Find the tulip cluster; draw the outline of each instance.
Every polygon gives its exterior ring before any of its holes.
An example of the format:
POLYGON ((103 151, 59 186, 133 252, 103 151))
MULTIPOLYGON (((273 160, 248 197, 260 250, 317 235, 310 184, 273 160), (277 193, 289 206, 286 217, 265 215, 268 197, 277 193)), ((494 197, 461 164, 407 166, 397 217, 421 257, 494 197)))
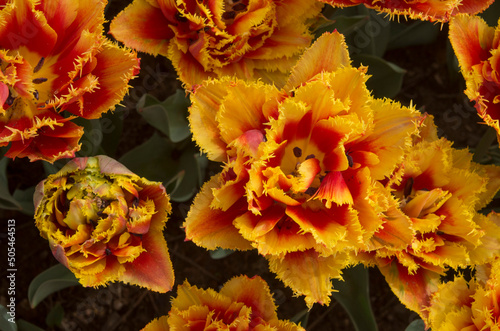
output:
POLYGON ((42 160, 53 162, 59 159, 73 157, 80 148, 79 141, 83 133, 83 128, 70 121, 77 117, 92 119, 101 117, 102 113, 114 108, 123 98, 128 90, 128 82, 139 72, 139 61, 135 52, 122 48, 103 37, 104 12, 105 2, 100 0, 86 1, 44 1, 20 0, 9 2, 0 12, 0 123, 0 147, 10 145, 9 151, 4 155, 11 158, 28 157, 31 161, 42 160))
MULTIPOLYGON (((435 0, 412 1, 310 0, 135 0, 111 21, 109 34, 133 49, 169 58, 190 97, 189 122, 193 140, 211 161, 222 163, 222 170, 207 181, 195 197, 182 226, 187 239, 206 249, 255 250, 267 259, 270 270, 311 308, 315 303, 329 305, 333 279, 342 279, 342 269, 359 264, 378 268, 397 297, 434 330, 500 330, 500 217, 496 212, 482 213, 500 189, 500 166, 474 163, 470 151, 456 149, 449 140, 439 137, 431 116, 392 100, 375 98, 367 86, 367 66, 353 66, 343 34, 336 31, 324 33, 314 41, 313 29, 322 23, 321 11, 325 3, 339 7, 362 4, 385 13, 450 24, 449 37, 468 87, 465 92, 486 124, 495 128, 500 142, 500 27, 492 28, 475 15, 489 6, 494 0, 471 1, 435 0), (444 276, 461 268, 474 270, 469 280, 460 274, 447 283, 444 276)), ((105 1, 13 0, 0 9, 0 147, 9 146, 5 157, 52 161, 75 156, 84 130, 71 121, 76 118, 97 119, 124 99, 129 81, 140 71, 136 52, 116 45, 103 36, 105 1)), ((83 286, 99 287, 118 280, 163 293, 174 288, 174 273, 163 231, 172 207, 164 186, 137 175, 109 156, 76 158, 35 187, 35 225, 48 241, 54 257, 75 274, 83 286)), ((144 330, 192 329, 305 330, 298 324, 278 319, 270 288, 260 277, 237 276, 229 281, 218 291, 201 289, 186 282, 178 287, 170 312, 147 325, 144 330)))

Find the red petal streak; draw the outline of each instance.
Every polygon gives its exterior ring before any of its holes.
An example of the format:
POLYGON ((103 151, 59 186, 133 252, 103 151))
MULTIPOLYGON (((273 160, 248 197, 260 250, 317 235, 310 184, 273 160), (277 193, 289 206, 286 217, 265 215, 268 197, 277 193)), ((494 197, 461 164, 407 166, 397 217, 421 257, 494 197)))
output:
POLYGON ((353 204, 353 199, 349 189, 343 177, 342 172, 336 171, 330 172, 324 177, 318 190, 314 197, 322 200, 326 200, 325 204, 327 208, 331 208, 331 203, 333 202, 339 205, 348 204, 353 204))
MULTIPOLYGON (((169 40, 174 37, 174 33, 169 26, 171 23, 161 10, 152 6, 147 0, 136 0, 123 11, 114 18, 110 26, 110 33, 117 39, 125 42, 128 46, 143 52, 146 52, 155 55, 159 54, 167 56, 168 50, 169 40)), ((169 13, 172 9, 165 8, 165 12, 169 13)), ((175 13, 170 14, 172 17, 175 13)))
POLYGON ((152 231, 142 236, 142 242, 143 248, 147 250, 141 254, 132 262, 124 264, 126 269, 120 280, 144 287, 159 292, 164 293, 172 289, 174 282, 174 275, 172 265, 168 251, 167 244, 161 231, 152 231))

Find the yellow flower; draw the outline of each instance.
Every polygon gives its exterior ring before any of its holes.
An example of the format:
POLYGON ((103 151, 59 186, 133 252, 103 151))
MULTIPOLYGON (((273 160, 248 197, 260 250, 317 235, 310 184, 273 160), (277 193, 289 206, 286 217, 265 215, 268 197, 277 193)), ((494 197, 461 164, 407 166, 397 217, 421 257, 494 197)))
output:
POLYGON ((500 142, 500 127, 499 123, 500 117, 500 20, 496 28, 488 26, 484 20, 478 16, 458 15, 450 21, 450 27, 449 38, 459 62, 462 73, 466 81, 467 88, 465 93, 471 101, 475 101, 475 107, 479 115, 484 121, 488 125, 492 127, 496 130, 498 139, 500 142))
POLYGON ((476 14, 482 12, 492 4, 495 0, 464 0, 460 1, 452 0, 431 0, 409 1, 390 1, 368 0, 319 0, 335 7, 342 7, 353 6, 362 4, 368 7, 391 15, 391 17, 401 15, 415 19, 443 22, 449 21, 451 17, 460 13, 469 14, 476 14))
POLYGON ((194 90, 189 117, 194 139, 212 160, 225 161, 223 171, 208 182, 195 199, 185 223, 187 238, 206 248, 256 249, 269 260, 271 270, 298 294, 305 295, 308 306, 316 302, 327 304, 332 290, 329 279, 340 278, 341 269, 352 262, 345 253, 365 249, 377 229, 389 221, 379 215, 396 201, 385 188, 375 182, 391 174, 404 155, 404 147, 411 143, 410 135, 415 132, 419 116, 419 112, 390 101, 373 99, 365 85, 365 68, 352 68, 343 36, 336 33, 322 35, 304 54, 294 68, 283 90, 264 83, 225 79, 207 81, 194 90))
POLYGON ((172 300, 172 308, 168 315, 163 316, 150 322, 142 331, 190 330, 261 330, 294 331, 305 330, 291 321, 278 320, 274 301, 268 286, 264 280, 257 276, 250 278, 243 276, 238 276, 230 280, 217 292, 211 289, 203 290, 191 285, 186 281, 177 288, 177 297, 172 300))
POLYGON ((159 54, 169 58, 177 71, 179 78, 188 88, 210 77, 234 76, 244 79, 260 79, 282 85, 289 70, 305 47, 309 46, 313 37, 308 30, 314 19, 320 12, 323 4, 314 0, 250 0, 246 1, 228 0, 184 0, 173 2, 134 0, 132 4, 119 14, 111 23, 110 30, 114 37, 128 46, 141 51, 155 55, 159 54))
MULTIPOLYGON (((423 134, 409 150, 402 164, 386 182, 386 186, 399 201, 399 206, 393 206, 387 213, 396 213, 395 209, 400 210, 408 220, 414 234, 402 249, 384 245, 380 246, 372 245, 366 263, 373 263, 377 265, 394 292, 408 308, 417 312, 425 319, 427 315, 425 308, 428 304, 432 293, 437 290, 441 277, 449 267, 456 268, 485 263, 493 259, 500 249, 500 227, 478 212, 482 208, 491 200, 500 187, 500 167, 480 165, 472 162, 472 155, 466 150, 453 149, 451 142, 443 138, 433 140, 423 134)), ((435 132, 428 131, 429 136, 436 137, 435 132)))
POLYGON ((100 0, 84 1, 65 0, 61 1, 50 0, 46 1, 17 0, 8 2, 0 12, 0 96, 0 146, 10 145, 7 157, 29 157, 31 161, 42 160, 52 162, 58 159, 72 157, 80 148, 78 142, 83 133, 83 129, 70 121, 76 117, 91 119, 97 118, 120 102, 128 90, 128 82, 139 71, 139 62, 135 53, 117 46, 103 36, 104 10, 105 2, 100 0))
MULTIPOLYGON (((500 259, 497 258, 495 261, 487 265, 478 267, 476 277, 467 282, 462 276, 456 277, 454 281, 442 284, 439 288, 437 292, 433 294, 429 308, 429 326, 434 330, 438 331, 461 330, 469 330, 473 331, 486 330, 496 331, 500 330, 500 259), (478 276, 480 272, 484 277, 478 276)), ((498 216, 496 214, 494 217, 498 220, 498 216)))
POLYGON ((88 158, 76 158, 71 161, 56 174, 51 175, 37 186, 34 199, 36 224, 42 236, 48 239, 54 257, 76 275, 83 286, 95 286, 105 285, 109 282, 120 281, 146 287, 157 292, 167 292, 172 288, 174 280, 173 270, 165 240, 162 232, 171 209, 168 197, 161 183, 151 182, 134 174, 118 162, 106 156, 99 156, 88 158))

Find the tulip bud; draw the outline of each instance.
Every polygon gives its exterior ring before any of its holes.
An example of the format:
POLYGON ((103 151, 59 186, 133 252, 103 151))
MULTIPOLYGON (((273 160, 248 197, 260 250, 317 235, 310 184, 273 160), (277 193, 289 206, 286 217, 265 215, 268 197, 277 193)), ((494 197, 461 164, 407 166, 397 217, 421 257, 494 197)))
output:
POLYGON ((94 286, 105 285, 109 282, 120 281, 146 287, 157 292, 168 292, 172 287, 175 280, 166 242, 162 232, 171 209, 168 196, 162 184, 139 177, 118 162, 106 156, 74 158, 56 174, 51 175, 37 186, 34 197, 36 225, 44 238, 48 239, 54 257, 73 272, 83 286, 94 286))

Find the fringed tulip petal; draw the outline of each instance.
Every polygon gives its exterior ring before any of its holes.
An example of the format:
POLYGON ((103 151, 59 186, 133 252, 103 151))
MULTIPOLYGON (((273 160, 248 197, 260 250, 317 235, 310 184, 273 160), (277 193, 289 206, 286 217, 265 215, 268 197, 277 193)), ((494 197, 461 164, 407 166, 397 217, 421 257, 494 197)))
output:
MULTIPOLYGON (((376 264, 395 293, 408 308, 415 311, 428 323, 429 312, 428 307, 441 281, 439 276, 445 273, 448 268, 464 268, 473 264, 489 262, 497 254, 499 247, 499 228, 494 215, 486 217, 478 213, 479 209, 487 203, 500 188, 497 178, 498 167, 481 165, 474 163, 468 151, 452 149, 452 143, 442 138, 438 140, 431 127, 421 135, 405 153, 405 159, 392 175, 383 181, 397 200, 399 205, 390 204, 387 212, 403 214, 410 221, 411 237, 406 239, 406 246, 399 250, 377 244, 370 247, 369 259, 364 262, 376 264)), ((372 239, 377 240, 380 230, 384 235, 382 227, 372 239)))
POLYGON ((306 251, 290 253, 281 258, 277 256, 267 256, 270 270, 278 275, 276 276, 294 290, 295 294, 304 295, 306 303, 309 308, 315 303, 328 305, 330 301, 329 296, 333 290, 331 282, 332 278, 341 279, 341 275, 340 270, 348 265, 348 261, 346 258, 329 256, 330 257, 323 257, 311 249, 306 251))
POLYGON ((309 48, 308 52, 301 57, 293 69, 284 88, 286 92, 302 85, 321 72, 333 72, 344 66, 349 67, 351 62, 345 41, 341 34, 333 34, 331 38, 320 38, 309 48), (329 57, 324 57, 324 54, 329 54, 329 57))
POLYGON ((322 4, 312 0, 298 1, 251 0, 244 2, 226 2, 219 0, 204 2, 197 2, 193 0, 183 0, 178 2, 136 0, 111 22, 110 31, 116 39, 135 49, 155 55, 159 54, 169 58, 177 71, 180 79, 189 89, 211 77, 235 76, 247 80, 262 80, 268 83, 277 83, 280 87, 284 83, 287 74, 297 57, 312 42, 313 36, 308 30, 313 22, 312 18, 320 14, 322 4), (307 12, 300 11, 307 7, 307 12))
POLYGON ((428 326, 435 330, 442 331, 451 329, 464 330, 500 330, 500 309, 499 305, 500 293, 499 279, 500 260, 498 259, 489 264, 480 267, 490 275, 483 278, 477 277, 468 281, 462 276, 458 276, 452 281, 442 284, 433 296, 428 308, 429 314, 429 321, 428 326))
POLYGON ((115 281, 120 281, 145 287, 158 292, 167 292, 172 288, 174 280, 173 270, 165 240, 162 232, 171 209, 168 197, 163 186, 159 183, 151 182, 134 174, 116 161, 104 156, 88 158, 77 158, 70 162, 56 174, 50 176, 38 185, 34 197, 36 224, 42 236, 48 239, 55 257, 72 271, 83 285, 96 287, 115 281), (137 220, 137 214, 142 209, 146 219, 137 220))
POLYGON ((132 3, 114 18, 111 24, 110 28, 115 38, 124 41, 130 47, 142 52, 146 52, 155 55, 161 54, 166 55, 168 51, 168 40, 174 36, 173 30, 167 28, 170 23, 169 18, 173 19, 176 12, 176 7, 170 8, 165 5, 165 9, 166 13, 162 12, 157 6, 152 6, 150 1, 140 0, 132 3), (147 28, 143 25, 147 22, 147 28))
POLYGON ((472 0, 465 0, 461 1, 451 0, 433 0, 411 1, 385 1, 381 2, 376 0, 320 0, 331 5, 340 7, 353 6, 362 4, 369 8, 389 14, 391 17, 400 15, 414 19, 427 20, 432 21, 445 22, 449 21, 451 17, 460 13, 469 14, 477 14, 485 10, 488 6, 492 4, 494 0, 482 0, 478 1, 472 0))
POLYGON ((210 204, 213 197, 213 190, 218 188, 221 185, 219 175, 214 175, 209 182, 205 183, 197 195, 187 216, 184 226, 186 229, 186 238, 209 249, 215 249, 219 247, 226 249, 233 249, 246 250, 251 248, 250 242, 241 237, 237 230, 233 225, 233 221, 244 213, 244 201, 240 198, 232 207, 225 211, 210 208, 210 204))
POLYGON ((465 93, 471 101, 475 101, 475 107, 479 115, 484 121, 488 125, 492 127, 496 130, 498 139, 500 142, 500 128, 499 124, 500 116, 500 63, 499 59, 500 49, 500 44, 495 39, 500 30, 500 24, 495 28, 489 27, 483 19, 478 16, 462 15, 458 15, 451 20, 450 25, 449 39, 457 56, 462 73, 466 81, 467 88, 465 93))
POLYGON ((217 292, 212 289, 203 290, 191 285, 186 281, 177 288, 177 296, 172 301, 172 307, 169 314, 151 322, 142 331, 149 331, 175 329, 204 330, 266 330, 289 331, 303 331, 303 328, 289 321, 278 320, 275 305, 268 285, 258 276, 253 277, 239 276, 231 279, 217 292))
POLYGON ((65 110, 74 115, 90 119, 98 118, 121 101, 128 90, 128 82, 139 72, 138 60, 135 53, 117 46, 106 40, 103 34, 104 12, 105 2, 100 0, 86 1, 58 1, 50 0, 42 2, 20 0, 10 2, 0 12, 1 25, 0 30, 0 98, 2 105, 0 112, 0 146, 11 144, 6 157, 28 157, 31 161, 42 160, 53 162, 62 158, 74 157, 76 151, 80 149, 78 142, 84 129, 70 122, 75 117, 66 115, 65 110))
POLYGON ((421 268, 416 272, 412 273, 405 267, 395 261, 384 264, 379 264, 379 269, 385 278, 392 290, 400 300, 407 308, 416 312, 422 317, 426 317, 428 313, 423 309, 429 305, 431 295, 436 291, 440 282, 440 274, 432 271, 421 268))

